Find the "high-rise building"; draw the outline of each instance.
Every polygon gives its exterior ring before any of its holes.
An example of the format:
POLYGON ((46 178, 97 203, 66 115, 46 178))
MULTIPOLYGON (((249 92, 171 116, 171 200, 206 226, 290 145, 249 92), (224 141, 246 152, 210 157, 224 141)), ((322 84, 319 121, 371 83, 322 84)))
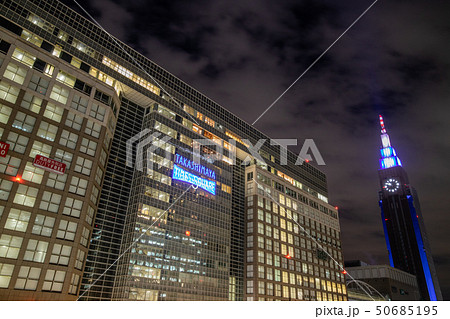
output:
POLYGON ((287 151, 287 165, 281 164, 280 147, 267 142, 262 145, 256 156, 247 148, 268 137, 58 1, 14 0, 0 3, 0 75, 0 134, 2 145, 10 145, 6 157, 0 157, 0 231, 0 299, 87 300, 346 300, 345 280, 341 273, 342 257, 337 209, 329 204, 325 174, 309 164, 295 165, 298 156, 287 151), (43 156, 53 165, 66 166, 64 172, 36 165, 36 156, 43 156), (198 146, 200 163, 194 162, 194 146, 198 146))
POLYGON ((384 120, 380 114, 381 136, 382 143, 379 176, 381 190, 379 194, 379 202, 387 247, 391 266, 412 274, 416 276, 422 300, 442 300, 439 284, 424 223, 417 193, 409 182, 408 176, 395 150, 391 145, 390 139, 385 128, 384 120))

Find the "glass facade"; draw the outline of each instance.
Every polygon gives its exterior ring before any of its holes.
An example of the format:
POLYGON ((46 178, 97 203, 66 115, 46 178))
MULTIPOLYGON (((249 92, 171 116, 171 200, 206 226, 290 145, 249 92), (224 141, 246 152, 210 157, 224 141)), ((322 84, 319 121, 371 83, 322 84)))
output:
POLYGON ((10 145, 8 156, 0 159, 0 225, 2 232, 0 258, 0 296, 4 299, 18 298, 17 290, 35 289, 34 299, 124 300, 258 300, 262 299, 345 300, 345 287, 337 267, 309 236, 327 246, 326 250, 337 262, 342 262, 337 211, 327 204, 326 176, 310 164, 294 165, 298 155, 288 152, 288 165, 280 165, 279 147, 265 143, 259 153, 269 164, 257 163, 246 147, 268 137, 124 44, 113 40, 99 28, 57 1, 17 0, 1 4, 0 81, 0 139, 10 145), (47 172, 33 165, 32 160, 38 154, 66 163, 67 169, 63 175, 47 172), (199 147, 201 167, 177 161, 177 157, 192 161, 194 145, 199 147), (259 183, 269 182, 269 188, 261 194, 257 184, 245 179, 251 172, 259 183), (309 235, 302 234, 295 224, 301 221, 309 235), (264 221, 251 220, 258 217, 261 202, 264 221), (182 177, 174 175, 174 165, 180 166, 182 177), (196 139, 208 140, 210 144, 198 146, 196 139), (38 265, 57 264, 45 270, 38 265), (248 155, 252 160, 246 165, 241 165, 248 155), (209 187, 192 187, 203 183, 209 187))

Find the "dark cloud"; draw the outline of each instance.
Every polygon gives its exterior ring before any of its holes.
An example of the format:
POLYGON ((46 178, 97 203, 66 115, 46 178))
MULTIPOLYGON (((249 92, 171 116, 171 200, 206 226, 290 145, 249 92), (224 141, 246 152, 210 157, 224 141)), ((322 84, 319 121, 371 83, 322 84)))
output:
MULTIPOLYGON (((405 1, 380 1, 256 124, 257 128, 274 138, 313 138, 328 165, 320 168, 327 174, 331 203, 340 207, 343 246, 346 259, 362 259, 372 263, 388 263, 378 204, 378 167, 379 145, 377 115, 383 113, 393 143, 409 174, 411 182, 418 190, 444 297, 450 300, 450 265, 448 244, 450 167, 447 162, 450 157, 450 107, 450 81, 449 2, 409 0, 405 1)), ((251 124, 373 1, 289 0, 229 1, 94 0, 82 4, 110 32, 251 124)))

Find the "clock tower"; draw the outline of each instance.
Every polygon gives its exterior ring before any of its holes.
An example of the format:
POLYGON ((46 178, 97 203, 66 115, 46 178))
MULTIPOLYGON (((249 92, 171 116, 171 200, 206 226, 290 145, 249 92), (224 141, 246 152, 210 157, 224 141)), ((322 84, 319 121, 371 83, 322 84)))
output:
POLYGON ((418 282, 422 300, 442 300, 442 297, 423 220, 418 197, 415 189, 411 186, 406 172, 395 150, 392 146, 381 115, 380 114, 381 136, 382 146, 380 150, 381 153, 379 175, 381 190, 379 194, 379 203, 387 247, 391 266, 415 275, 418 282))

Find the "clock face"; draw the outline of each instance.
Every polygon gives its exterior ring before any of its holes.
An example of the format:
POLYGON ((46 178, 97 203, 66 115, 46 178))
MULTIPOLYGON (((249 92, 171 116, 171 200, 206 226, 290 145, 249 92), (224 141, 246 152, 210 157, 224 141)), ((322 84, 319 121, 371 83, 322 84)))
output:
POLYGON ((400 186, 400 182, 393 178, 390 178, 385 181, 384 186, 383 188, 387 191, 390 192, 394 192, 398 190, 400 186))

